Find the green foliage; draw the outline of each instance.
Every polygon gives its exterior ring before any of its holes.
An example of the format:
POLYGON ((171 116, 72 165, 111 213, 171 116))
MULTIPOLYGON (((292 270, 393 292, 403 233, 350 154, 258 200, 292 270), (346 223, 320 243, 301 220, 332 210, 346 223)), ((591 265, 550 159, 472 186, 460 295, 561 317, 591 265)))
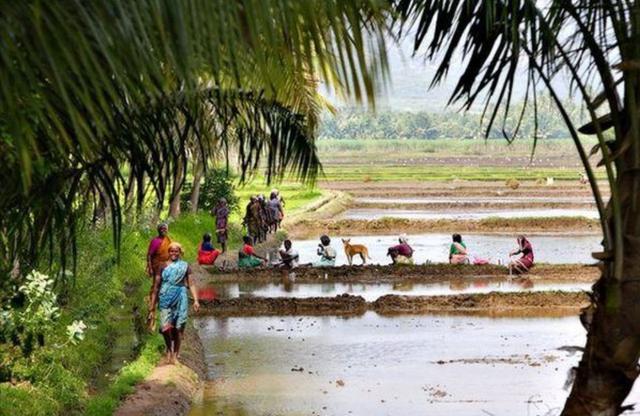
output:
POLYGON ((152 372, 160 357, 164 346, 162 338, 156 336, 150 338, 141 352, 138 358, 121 369, 113 382, 106 391, 93 397, 88 402, 84 414, 88 416, 105 416, 113 414, 115 410, 124 396, 133 392, 134 386, 152 372))
MULTIPOLYGON (((355 108, 343 108, 335 114, 323 114, 319 129, 319 138, 324 139, 417 139, 424 140, 447 139, 476 139, 485 138, 485 132, 480 114, 447 111, 440 113, 388 111, 383 110, 374 113, 355 108)), ((563 139, 568 137, 567 128, 560 114, 549 100, 540 99, 537 115, 537 122, 531 111, 525 112, 526 116, 519 124, 518 137, 532 139, 536 133, 540 139, 563 139)), ((488 132, 488 139, 504 139, 505 132, 510 137, 515 131, 523 104, 515 105, 505 121, 503 130, 503 124, 492 125, 488 132)), ((567 101, 566 106, 573 119, 580 120, 584 118, 577 105, 567 101)))
MULTIPOLYGON (((241 177, 261 169, 269 180, 277 180, 290 173, 313 181, 321 167, 315 151, 314 130, 323 101, 315 89, 319 80, 360 100, 373 99, 376 81, 385 68, 385 24, 390 4, 369 0, 315 0, 308 2, 269 0, 244 0, 231 2, 142 0, 134 2, 3 2, 0 8, 0 37, 11 40, 0 51, 0 83, 13 86, 0 90, 0 162, 5 174, 0 203, 0 288, 5 289, 6 277, 17 259, 25 270, 36 266, 38 255, 48 255, 64 270, 67 258, 77 252, 76 235, 88 217, 97 223, 112 222, 115 242, 120 242, 122 221, 130 205, 143 208, 147 201, 161 206, 196 153, 204 160, 218 160, 231 151, 238 160, 241 177), (33 36, 42 32, 51 36, 33 36)), ((15 294, 2 292, 2 303, 15 294)))
POLYGON ((60 405, 53 397, 28 383, 24 382, 17 385, 6 383, 0 383, 0 416, 12 416, 18 414, 33 416, 48 416, 60 413, 60 405))
MULTIPOLYGON (((226 169, 219 168, 215 168, 207 171, 200 189, 200 195, 198 203, 198 209, 210 212, 216 205, 220 198, 225 198, 229 207, 230 212, 235 210, 238 206, 239 200, 235 193, 233 182, 234 180, 233 176, 228 173, 226 169)), ((184 191, 181 195, 181 203, 182 211, 187 211, 190 207, 190 199, 192 188, 191 183, 184 187, 184 191)))
MULTIPOLYGON (((67 303, 58 310, 59 317, 43 326, 46 343, 27 356, 10 342, 0 343, 0 376, 4 380, 13 380, 17 385, 1 384, 0 414, 31 414, 74 414, 111 415, 122 397, 132 391, 134 385, 151 372, 160 355, 164 340, 157 334, 142 334, 139 325, 145 310, 144 299, 149 290, 150 280, 145 274, 145 254, 149 241, 156 234, 155 225, 134 227, 127 226, 123 231, 119 261, 108 230, 99 231, 88 229, 79 238, 78 272, 74 278, 75 284, 68 293, 67 303), (137 333, 139 342, 130 341, 130 352, 123 356, 114 356, 113 348, 122 334, 128 340, 137 333), (120 365, 123 360, 131 361, 114 374, 105 374, 112 365, 120 365), (79 321, 86 323, 87 327, 83 332, 84 338, 78 336, 79 321), (99 393, 88 398, 89 385, 99 393), (35 397, 39 403, 32 403, 35 397)), ((197 246, 203 233, 213 229, 213 219, 208 212, 184 215, 170 224, 169 231, 172 238, 184 245, 186 261, 195 261, 197 246)), ((300 184, 280 184, 292 207, 303 206, 321 193, 300 184)), ((229 230, 229 250, 240 247, 242 231, 238 214, 233 212, 229 230)), ((36 293, 56 293, 49 290, 39 290, 50 286, 34 278, 29 289, 24 290, 35 300, 36 293)), ((264 185, 249 184, 241 192, 248 193, 265 192, 264 185)), ((25 296, 24 308, 33 303, 25 296)), ((18 309, 11 312, 14 319, 18 309)), ((282 231, 277 237, 284 237, 282 231)))

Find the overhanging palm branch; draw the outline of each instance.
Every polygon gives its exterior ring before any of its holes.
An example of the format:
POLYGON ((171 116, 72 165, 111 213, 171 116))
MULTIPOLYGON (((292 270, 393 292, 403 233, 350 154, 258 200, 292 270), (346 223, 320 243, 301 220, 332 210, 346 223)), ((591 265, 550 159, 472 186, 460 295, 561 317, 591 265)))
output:
POLYGON ((86 153, 96 152, 118 121, 111 108, 141 107, 176 90, 190 91, 199 88, 202 78, 212 79, 218 87, 230 86, 261 92, 267 98, 286 103, 293 101, 282 97, 284 91, 293 99, 298 91, 281 87, 291 84, 291 75, 309 74, 357 97, 372 97, 377 76, 384 72, 383 9, 387 4, 376 0, 315 0, 303 2, 271 0, 245 0, 223 1, 195 0, 87 1, 44 2, 43 1, 5 2, 0 7, 0 114, 8 140, 19 161, 23 187, 29 187, 38 160, 43 154, 41 131, 48 131, 47 141, 55 141, 54 149, 60 158, 80 145, 86 153))
POLYGON ((8 272, 17 258, 25 272, 37 265, 43 250, 48 248, 49 262, 58 262, 58 269, 65 269, 67 258, 74 257, 77 228, 86 225, 88 216, 111 219, 116 245, 119 241, 124 208, 134 198, 140 207, 148 200, 149 190, 159 207, 172 189, 171 185, 189 162, 188 145, 196 144, 201 158, 216 158, 219 147, 228 146, 236 150, 243 178, 262 168, 268 181, 290 172, 303 180, 313 180, 321 168, 317 155, 313 136, 309 132, 304 115, 295 113, 275 101, 263 98, 260 94, 205 88, 195 94, 177 93, 134 110, 129 108, 117 110, 118 128, 109 134, 110 139, 91 155, 85 154, 80 146, 63 159, 46 159, 47 163, 40 163, 28 192, 24 192, 19 177, 19 162, 8 153, 0 156, 9 176, 0 207, 5 214, 0 219, 0 233, 3 243, 2 261, 3 277, 7 283, 8 272), (222 122, 226 127, 222 135, 211 127, 222 122), (229 115, 224 121, 219 118, 221 114, 229 115))
POLYGON ((307 89, 299 86, 320 80, 357 97, 373 96, 375 79, 385 71, 383 28, 387 3, 374 0, 316 0, 305 2, 270 0, 221 1, 197 0, 85 1, 50 2, 28 1, 1 3, 0 12, 0 162, 11 175, 2 191, 2 206, 7 213, 0 226, 3 240, 2 271, 12 268, 6 260, 18 258, 34 261, 46 242, 51 251, 66 253, 77 220, 87 207, 110 208, 117 242, 123 194, 143 200, 150 185, 160 202, 181 169, 192 136, 199 138, 206 107, 199 99, 204 79, 217 90, 256 91, 253 101, 264 109, 251 114, 252 108, 243 103, 222 142, 240 149, 241 166, 256 168, 259 155, 266 153, 268 179, 292 169, 299 176, 312 178, 319 167, 311 139, 315 110, 307 89), (180 93, 184 102, 177 106, 170 103, 180 93))

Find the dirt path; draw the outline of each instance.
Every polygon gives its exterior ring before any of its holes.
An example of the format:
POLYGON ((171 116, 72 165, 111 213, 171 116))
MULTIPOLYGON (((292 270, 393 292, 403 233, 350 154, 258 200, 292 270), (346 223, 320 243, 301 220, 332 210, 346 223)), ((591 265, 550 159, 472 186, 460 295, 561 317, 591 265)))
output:
POLYGON ((411 314, 436 313, 481 314, 496 316, 553 316, 574 315, 590 303, 588 294, 577 292, 542 291, 540 292, 527 292, 505 293, 494 292, 483 294, 467 294, 440 296, 417 296, 385 295, 372 302, 366 302, 363 297, 344 294, 332 297, 290 298, 264 298, 260 297, 225 299, 220 299, 204 302, 199 315, 204 316, 273 316, 298 315, 315 316, 338 315, 360 315, 369 310, 382 314, 411 314))
POLYGON ((201 389, 206 376, 206 365, 203 348, 196 330, 190 326, 185 333, 180 362, 176 365, 168 365, 162 360, 147 378, 136 386, 134 392, 125 398, 115 413, 118 416, 156 415, 160 416, 175 415, 185 415, 189 411, 191 404, 201 389))

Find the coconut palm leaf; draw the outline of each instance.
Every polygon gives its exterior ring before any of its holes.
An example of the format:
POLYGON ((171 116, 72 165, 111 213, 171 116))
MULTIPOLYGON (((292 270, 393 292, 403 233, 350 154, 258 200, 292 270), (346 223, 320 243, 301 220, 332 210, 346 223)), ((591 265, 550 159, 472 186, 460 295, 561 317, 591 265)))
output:
POLYGON ((638 121, 640 93, 640 27, 637 18, 640 14, 640 1, 618 1, 554 0, 546 2, 531 0, 476 1, 460 0, 399 0, 394 2, 399 18, 395 26, 401 34, 415 27, 415 51, 426 49, 427 57, 439 63, 433 83, 441 81, 447 74, 453 59, 461 59, 462 70, 449 102, 460 102, 467 109, 480 99, 485 100, 485 111, 489 116, 489 128, 502 117, 506 121, 514 93, 514 84, 519 70, 526 73, 530 84, 524 101, 533 101, 534 118, 538 89, 546 90, 563 117, 587 173, 601 217, 604 253, 593 253, 596 259, 601 260, 602 278, 594 287, 593 314, 584 314, 582 321, 589 330, 588 342, 563 414, 619 414, 628 408, 622 404, 638 374, 628 369, 637 368, 640 344, 631 341, 639 336, 637 328, 632 329, 624 324, 640 317, 630 306, 640 301, 637 289, 631 289, 638 276, 640 252, 640 125, 638 121), (595 150, 601 152, 612 198, 605 205, 578 132, 596 134, 599 143, 595 150), (573 98, 581 101, 591 121, 583 127, 575 125, 563 103, 557 86, 567 80, 573 98))

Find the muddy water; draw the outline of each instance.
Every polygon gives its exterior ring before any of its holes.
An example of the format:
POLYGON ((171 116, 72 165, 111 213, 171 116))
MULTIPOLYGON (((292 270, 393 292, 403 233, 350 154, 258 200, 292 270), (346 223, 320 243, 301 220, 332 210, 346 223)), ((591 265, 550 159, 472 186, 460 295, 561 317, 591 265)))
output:
MULTIPOLYGON (((595 235, 556 236, 542 235, 530 235, 529 239, 533 245, 535 257, 537 262, 558 264, 563 263, 593 263, 591 252, 602 250, 598 242, 602 239, 595 235)), ((501 261, 504 265, 508 260, 508 253, 516 247, 515 236, 469 234, 463 237, 469 251, 472 255, 487 259, 494 263, 501 261)), ((448 262, 448 252, 451 241, 451 236, 446 234, 409 235, 409 243, 414 249, 414 262, 421 264, 428 260, 432 262, 448 262)), ((363 244, 367 246, 371 258, 368 262, 378 264, 391 264, 390 258, 386 256, 388 247, 397 244, 397 236, 353 236, 343 238, 349 238, 352 244, 363 244)), ((293 242, 294 248, 299 252, 301 263, 309 263, 318 259, 316 252, 319 240, 299 240, 293 242)), ((337 251, 336 265, 348 264, 340 236, 332 236, 332 245, 337 251)), ((360 257, 354 260, 355 265, 361 263, 360 257)))
POLYGON ((332 297, 346 293, 363 297, 367 301, 374 301, 381 296, 389 294, 418 296, 427 295, 433 296, 442 295, 501 292, 538 291, 548 291, 553 290, 574 292, 590 290, 591 283, 543 282, 536 283, 529 281, 515 282, 507 281, 499 282, 481 278, 470 281, 455 281, 429 284, 405 282, 394 284, 390 283, 362 284, 357 283, 347 284, 342 283, 300 284, 295 283, 287 284, 234 283, 218 284, 211 285, 218 297, 223 298, 252 297, 292 297, 296 298, 317 297, 332 297))
POLYGON ((565 217, 583 217, 593 219, 598 219, 598 214, 596 210, 586 209, 542 209, 494 210, 462 211, 458 212, 449 210, 444 211, 434 210, 381 209, 371 208, 362 208, 360 209, 349 209, 342 214, 340 218, 359 220, 376 220, 384 217, 427 220, 452 219, 457 220, 480 220, 490 218, 542 218, 565 217))
MULTIPOLYGON (((356 318, 269 317, 210 319, 197 320, 205 348, 210 380, 205 390, 203 401, 192 409, 191 416, 224 414, 237 415, 455 415, 507 414, 530 415, 558 414, 567 394, 563 388, 569 369, 577 363, 579 356, 558 348, 584 344, 584 332, 577 318, 496 319, 477 317, 425 316, 387 318, 371 312, 356 318)), ((638 401, 640 395, 637 388, 628 401, 638 401)))
POLYGON ((479 203, 510 204, 531 202, 536 203, 581 204, 593 203, 593 198, 585 197, 538 197, 534 196, 510 197, 489 197, 465 196, 456 198, 438 197, 406 198, 405 197, 397 198, 387 198, 365 197, 355 198, 354 202, 358 203, 375 204, 387 204, 391 205, 396 204, 441 204, 446 205, 464 203, 479 203))

